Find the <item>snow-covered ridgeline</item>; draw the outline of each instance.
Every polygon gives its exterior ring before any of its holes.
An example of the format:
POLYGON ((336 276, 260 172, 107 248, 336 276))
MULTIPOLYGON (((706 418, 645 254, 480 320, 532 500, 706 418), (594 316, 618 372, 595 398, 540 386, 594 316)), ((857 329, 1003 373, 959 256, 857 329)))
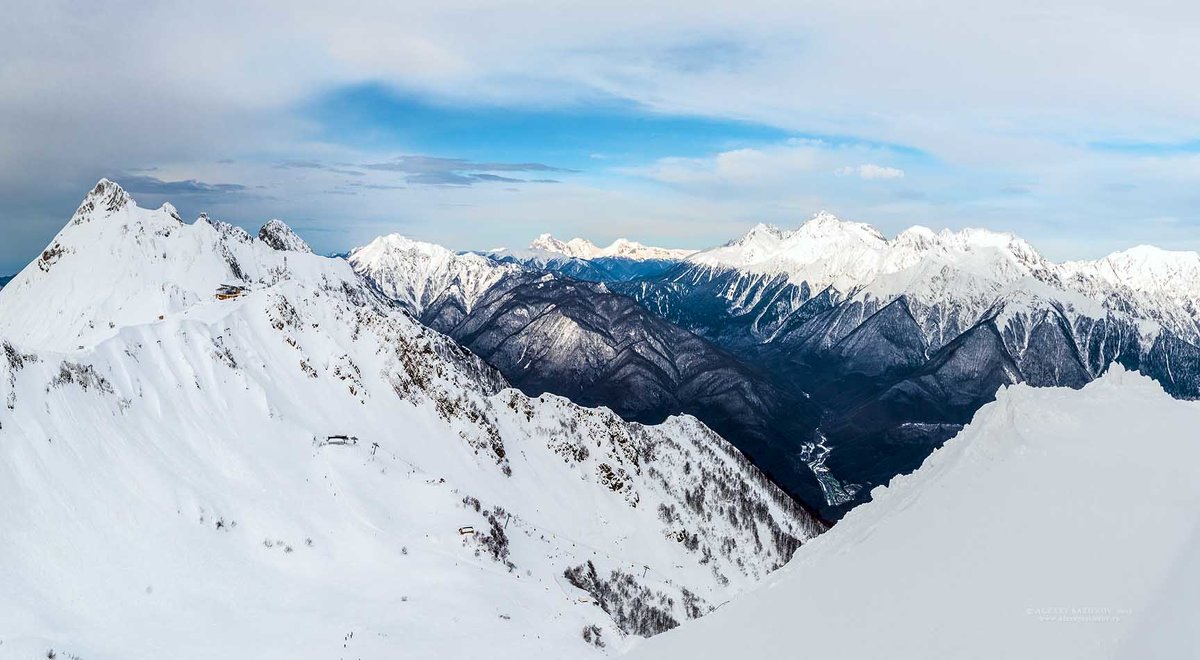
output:
POLYGON ((606 247, 599 247, 580 237, 564 242, 547 234, 543 234, 525 249, 511 249, 503 248, 479 253, 498 262, 522 266, 533 269, 552 272, 583 280, 604 282, 629 280, 659 274, 670 269, 695 252, 694 250, 650 247, 621 238, 606 247))
POLYGON ((583 238, 574 238, 567 241, 563 241, 546 232, 533 241, 526 252, 539 252, 557 254, 569 257, 584 259, 593 259, 609 257, 637 260, 680 260, 694 254, 696 250, 647 246, 637 242, 622 238, 616 240, 608 246, 600 247, 583 238))
POLYGON ((365 246, 353 250, 348 259, 356 271, 366 277, 388 297, 405 305, 414 315, 419 316, 440 298, 452 296, 464 305, 463 312, 468 312, 489 288, 505 277, 522 271, 519 266, 509 263, 500 263, 482 255, 471 253, 459 254, 441 246, 408 238, 398 234, 390 234, 375 239, 365 246))
POLYGON ((919 470, 874 491, 873 501, 852 511, 828 533, 801 549, 786 568, 709 616, 640 645, 630 657, 661 660, 742 657, 792 657, 801 649, 812 656, 846 658, 1013 657, 1097 658, 1193 657, 1200 644, 1194 621, 1200 585, 1197 525, 1200 497, 1199 403, 1173 400, 1154 381, 1116 366, 1082 390, 1009 387, 980 411, 965 430, 932 455, 919 470))
POLYGON ((158 209, 141 209, 118 185, 104 179, 90 192, 72 218, 41 255, 20 272, 9 285, 0 290, 0 335, 27 348, 70 350, 91 345, 118 332, 124 326, 150 322, 198 308, 213 300, 217 286, 229 285, 251 289, 263 288, 288 279, 302 279, 332 296, 356 304, 383 307, 389 304, 361 285, 359 277, 343 261, 316 256, 287 226, 276 220, 266 224, 257 239, 238 227, 201 216, 196 222, 187 225, 169 203, 158 209))
MULTIPOLYGON (((835 298, 859 300, 867 315, 903 295, 934 346, 1006 307, 1008 313, 1033 315, 1050 307, 1063 308, 1067 314, 1096 319, 1112 314, 1143 322, 1144 343, 1150 343, 1161 326, 1186 339, 1200 339, 1200 253, 1174 252, 1143 246, 1090 262, 1055 263, 1040 255, 1028 242, 1011 234, 975 229, 936 232, 924 227, 911 227, 890 240, 870 225, 842 220, 823 211, 796 230, 788 231, 760 224, 740 238, 725 245, 696 253, 687 259, 701 272, 723 273, 734 269, 749 278, 782 277, 814 294, 829 288, 835 298)), ((740 306, 754 306, 756 300, 741 300, 740 306)))
MULTIPOLYGON (((608 279, 588 265, 612 257, 634 260, 683 261, 693 267, 672 271, 674 282, 684 287, 720 277, 732 316, 754 308, 770 309, 757 335, 762 342, 774 339, 776 331, 787 327, 786 318, 809 298, 824 292, 833 303, 850 303, 841 326, 850 329, 897 298, 904 297, 931 350, 942 346, 980 321, 992 317, 1013 336, 1014 349, 1031 339, 1024 333, 1048 315, 1061 316, 1064 323, 1084 335, 1105 318, 1134 329, 1139 343, 1148 350, 1163 327, 1187 341, 1200 341, 1200 255, 1193 252, 1173 252, 1142 246, 1092 262, 1053 263, 1038 253, 1028 242, 1011 234, 978 229, 936 232, 922 226, 911 227, 890 240, 873 227, 821 212, 792 232, 761 224, 724 246, 697 252, 648 248, 624 240, 602 249, 580 238, 562 242, 547 234, 534 241, 529 250, 499 251, 487 255, 514 270, 520 265, 560 272, 575 277, 608 279), (781 296, 785 299, 764 308, 762 296, 781 296), (779 286, 780 279, 796 286, 789 292, 779 286)), ((423 309, 443 293, 472 305, 489 287, 515 271, 496 270, 475 254, 456 254, 441 247, 393 236, 380 238, 351 258, 357 270, 380 282, 385 294, 423 309)), ((669 310, 657 309, 655 300, 642 301, 669 318, 669 310)), ((835 333, 827 339, 833 343, 843 336, 835 333)))
POLYGON ((277 223, 257 238, 208 220, 185 225, 171 209, 139 210, 117 186, 102 181, 45 254, 0 294, 0 402, 0 506, 7 531, 0 547, 0 584, 6 585, 0 616, 7 626, 0 654, 123 658, 156 657, 167 647, 175 657, 397 657, 576 657, 622 650, 631 636, 656 632, 707 611, 784 562, 796 545, 822 530, 721 439, 690 417, 673 418, 655 428, 626 423, 605 409, 587 410, 552 395, 529 400, 459 346, 378 300, 343 261, 314 256, 277 223), (38 300, 54 300, 57 321, 30 316, 38 300))

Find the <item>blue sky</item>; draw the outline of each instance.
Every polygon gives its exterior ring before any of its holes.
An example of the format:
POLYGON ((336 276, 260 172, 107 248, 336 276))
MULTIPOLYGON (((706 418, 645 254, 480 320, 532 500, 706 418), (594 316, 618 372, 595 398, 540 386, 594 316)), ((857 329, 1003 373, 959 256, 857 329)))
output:
POLYGON ((344 87, 321 95, 301 109, 302 115, 318 123, 320 139, 362 149, 387 149, 407 153, 449 154, 479 161, 546 161, 565 168, 597 170, 596 159, 632 165, 666 155, 696 156, 743 146, 767 145, 791 137, 788 131, 767 125, 721 118, 653 113, 629 101, 615 98, 598 99, 555 107, 510 107, 432 101, 375 83, 344 87))
POLYGON ((1200 248, 1200 94, 1192 83, 1200 72, 1200 46, 1190 33, 1200 9, 1158 1, 1134 9, 1121 2, 935 2, 915 8, 880 2, 715 3, 551 2, 541 5, 449 1, 436 7, 368 0, 339 13, 316 1, 190 4, 117 0, 108 12, 86 15, 64 0, 18 6, 8 17, 19 27, 0 50, 0 273, 18 270, 44 247, 98 177, 121 180, 144 206, 170 200, 188 217, 203 211, 253 229, 272 216, 286 220, 321 251, 338 252, 392 230, 462 249, 524 244, 543 231, 606 242, 620 236, 667 245, 701 247, 725 242, 760 220, 793 227, 821 208, 895 232, 914 224, 953 228, 980 226, 1020 233, 1053 258, 1086 258, 1145 242, 1177 249, 1200 248))

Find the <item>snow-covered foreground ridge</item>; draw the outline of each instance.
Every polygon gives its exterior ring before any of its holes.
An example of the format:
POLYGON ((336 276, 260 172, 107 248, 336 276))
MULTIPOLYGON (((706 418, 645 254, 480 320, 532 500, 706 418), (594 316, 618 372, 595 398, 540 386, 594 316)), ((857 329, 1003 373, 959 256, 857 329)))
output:
POLYGON ((604 409, 583 409, 555 396, 528 399, 447 338, 424 328, 365 286, 345 261, 316 256, 281 222, 268 223, 258 237, 205 218, 186 225, 171 208, 141 210, 115 183, 101 182, 47 250, 0 292, 0 628, 0 657, 162 658, 586 657, 622 651, 630 640, 699 616, 784 563, 797 544, 822 530, 724 441, 688 416, 652 428, 624 422, 604 409))
POLYGON ((1173 400, 1153 381, 1115 365, 1106 375, 1080 390, 1011 386, 980 411, 967 429, 929 457, 919 470, 876 490, 873 501, 852 511, 828 533, 803 547, 786 568, 709 616, 640 645, 631 656, 658 660, 738 657, 943 658, 1193 658, 1200 652, 1200 633, 1194 625, 1200 601, 1200 403, 1173 400))

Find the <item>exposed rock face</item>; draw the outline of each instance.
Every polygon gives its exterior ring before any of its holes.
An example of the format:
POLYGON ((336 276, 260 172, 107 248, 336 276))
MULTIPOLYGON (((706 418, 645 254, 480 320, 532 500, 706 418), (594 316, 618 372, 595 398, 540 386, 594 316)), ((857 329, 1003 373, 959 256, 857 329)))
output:
POLYGON ((277 219, 272 219, 262 226, 258 234, 258 239, 262 241, 275 250, 305 253, 312 253, 311 249, 305 241, 295 234, 291 228, 283 222, 277 219))

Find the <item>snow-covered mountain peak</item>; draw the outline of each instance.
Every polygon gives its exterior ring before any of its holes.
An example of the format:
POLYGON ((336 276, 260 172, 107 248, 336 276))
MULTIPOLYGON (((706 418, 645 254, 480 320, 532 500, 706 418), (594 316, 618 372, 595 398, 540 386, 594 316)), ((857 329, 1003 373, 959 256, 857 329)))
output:
POLYGON ((870 243, 881 243, 887 240, 879 230, 869 224, 845 220, 827 211, 822 210, 817 212, 799 228, 788 237, 789 239, 836 240, 852 239, 870 243))
POLYGON ((1182 250, 1176 251, 1163 249, 1152 245, 1142 244, 1123 251, 1119 251, 1111 254, 1106 258, 1117 260, 1136 260, 1144 263, 1157 264, 1180 263, 1180 262, 1193 263, 1200 259, 1200 252, 1182 250))
POLYGON ((980 247, 1004 247, 1018 239, 1014 234, 1007 232, 1000 232, 984 228, 965 228, 956 232, 947 230, 945 234, 958 240, 963 244, 980 247))
POLYGON ((373 259, 388 253, 405 252, 415 253, 432 258, 449 258, 454 255, 453 251, 440 245, 414 239, 399 233, 392 233, 375 238, 366 245, 352 250, 351 254, 356 255, 361 259, 373 259))
MULTIPOLYGON (((217 300, 217 294, 238 297, 237 291, 269 286, 282 280, 298 278, 342 298, 369 296, 356 274, 344 262, 317 257, 306 251, 284 253, 264 241, 256 241, 243 229, 202 216, 193 224, 184 224, 171 206, 144 210, 115 183, 103 180, 87 195, 79 210, 40 255, 0 291, 0 303, 7 312, 0 320, 0 335, 18 337, 30 347, 69 351, 120 332, 121 327, 161 320, 217 300), (225 294, 220 293, 225 284, 234 287, 225 294)), ((288 238, 288 246, 305 245, 282 222, 267 231, 272 239, 288 238)))
POLYGON ((957 231, 947 229, 937 232, 926 226, 916 225, 902 231, 893 239, 888 242, 890 251, 914 250, 964 254, 984 250, 998 250, 1008 253, 1018 260, 1026 262, 1045 262, 1044 258, 1025 240, 1009 232, 999 232, 982 228, 967 228, 957 231))
POLYGON ((601 250, 602 256, 620 257, 637 260, 654 259, 681 259, 693 254, 696 250, 666 248, 647 246, 638 242, 623 238, 619 238, 607 247, 601 250))
POLYGON ((159 211, 167 214, 174 218, 182 224, 183 220, 177 209, 170 202, 165 202, 160 206, 159 211))
MULTIPOLYGON (((889 240, 876 228, 868 224, 844 220, 822 210, 796 230, 788 232, 760 224, 738 239, 724 246, 697 253, 690 261, 720 268, 735 268, 758 274, 785 275, 796 284, 807 283, 812 291, 832 285, 845 294, 869 286, 878 279, 928 262, 921 269, 929 276, 943 281, 945 272, 960 271, 968 277, 1006 282, 1016 277, 1032 276, 1046 279, 1053 265, 1042 257, 1029 243, 1012 234, 980 229, 936 232, 925 226, 912 226, 889 240)), ((900 279, 906 287, 913 280, 912 273, 900 279)), ((883 283, 882 289, 897 288, 883 283)))
POLYGON ((274 249, 282 251, 288 251, 304 253, 312 253, 310 246, 302 239, 286 224, 282 221, 277 219, 271 219, 261 227, 258 235, 259 239, 274 249))
POLYGON ((737 246, 746 246, 764 242, 776 243, 784 239, 790 232, 785 231, 774 225, 766 223, 758 223, 741 236, 731 241, 725 245, 726 247, 737 246))
POLYGON ((1107 270, 1133 287, 1157 287, 1172 283, 1176 285, 1190 283, 1200 286, 1200 253, 1192 251, 1172 251, 1148 245, 1141 245, 1126 250, 1113 253, 1093 263, 1099 270, 1107 270))
POLYGON ((900 232, 893 241, 894 243, 925 247, 930 245, 937 241, 938 235, 934 230, 926 226, 920 225, 914 225, 900 232))
POLYGON ((128 206, 134 205, 133 200, 125 190, 115 182, 103 177, 86 196, 74 214, 71 221, 74 224, 79 224, 120 212, 128 206))
MULTIPOLYGON (((569 243, 556 238, 549 233, 543 233, 531 242, 529 246, 529 250, 539 250, 564 254, 571 256, 577 256, 569 243)), ((594 250, 595 246, 588 243, 594 250)), ((574 239, 577 241, 582 241, 582 239, 574 239)))
POLYGON ((1118 294, 1128 298, 1136 294, 1130 302, 1144 311, 1152 311, 1164 317, 1158 319, 1177 331, 1181 330, 1180 323, 1200 330, 1200 254, 1190 251, 1171 251, 1147 245, 1143 245, 1111 254, 1098 260, 1069 262, 1060 266, 1065 276, 1076 288, 1095 296, 1118 294))
MULTIPOLYGON (((1024 274, 1051 269, 1055 266, 1046 259, 1027 241, 1011 233, 978 228, 968 228, 957 231, 945 230, 933 237, 932 243, 924 248, 931 248, 960 261, 986 261, 1018 265, 1024 274)), ((894 249, 902 247, 902 235, 890 243, 894 249)))
POLYGON ((387 296, 404 304, 411 313, 419 316, 430 306, 446 295, 459 297, 464 313, 469 311, 486 290, 506 275, 522 270, 518 265, 499 262, 479 254, 469 253, 456 253, 442 246, 409 238, 399 234, 391 234, 376 238, 365 246, 352 250, 348 260, 355 271, 367 278, 387 296))
POLYGON ((577 237, 564 242, 548 233, 544 233, 530 243, 529 250, 560 254, 568 257, 588 260, 609 257, 637 260, 659 259, 664 260, 682 259, 694 253, 695 250, 664 248, 649 246, 624 238, 619 238, 606 247, 600 247, 588 240, 577 237))
POLYGON ((855 284, 877 271, 889 244, 879 231, 870 225, 842 220, 833 214, 823 211, 816 214, 795 231, 783 231, 768 225, 757 225, 739 239, 723 246, 699 252, 688 258, 693 262, 716 268, 737 268, 760 274, 784 275, 798 284, 805 281, 814 291, 832 285, 847 291, 853 289, 855 284))

